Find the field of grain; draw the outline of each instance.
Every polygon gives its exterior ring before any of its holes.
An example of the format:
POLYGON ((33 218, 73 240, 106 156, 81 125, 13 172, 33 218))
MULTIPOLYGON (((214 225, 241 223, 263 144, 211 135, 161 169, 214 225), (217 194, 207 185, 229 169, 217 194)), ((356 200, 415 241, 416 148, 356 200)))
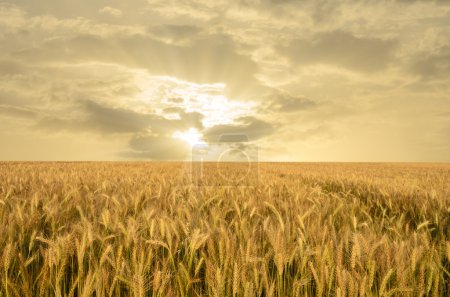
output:
MULTIPOLYGON (((260 163, 258 179, 249 186, 192 186, 187 163, 5 163, 0 164, 0 296, 450 296, 450 165, 426 164, 326 164, 260 163)), ((233 163, 223 169, 229 176, 234 174, 233 163)), ((218 178, 210 170, 210 181, 218 178)))

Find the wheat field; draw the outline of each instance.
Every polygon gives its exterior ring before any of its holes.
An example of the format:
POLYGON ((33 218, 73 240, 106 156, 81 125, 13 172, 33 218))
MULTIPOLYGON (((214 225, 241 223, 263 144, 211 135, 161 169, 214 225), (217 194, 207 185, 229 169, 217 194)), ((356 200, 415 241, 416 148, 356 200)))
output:
MULTIPOLYGON (((0 296, 450 296, 450 164, 354 164, 260 163, 258 179, 249 186, 197 186, 191 184, 187 163, 130 162, 56 163, 0 163, 0 296)), ((232 177, 235 172, 235 165, 231 164, 222 170, 232 177)), ((213 181, 219 178, 211 170, 208 178, 213 181)))

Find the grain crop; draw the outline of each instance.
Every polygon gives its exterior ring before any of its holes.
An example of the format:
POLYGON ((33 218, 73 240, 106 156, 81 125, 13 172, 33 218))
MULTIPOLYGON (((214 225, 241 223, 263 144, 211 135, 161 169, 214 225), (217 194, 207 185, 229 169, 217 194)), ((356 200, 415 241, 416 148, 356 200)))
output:
MULTIPOLYGON (((250 184, 229 186, 213 182, 220 179, 212 170, 208 171, 208 186, 192 184, 188 162, 84 162, 76 163, 4 162, 0 164, 0 296, 450 296, 450 164, 316 163, 260 163, 257 177, 250 184)), ((236 164, 227 164, 221 171, 231 178, 236 174, 236 164)))

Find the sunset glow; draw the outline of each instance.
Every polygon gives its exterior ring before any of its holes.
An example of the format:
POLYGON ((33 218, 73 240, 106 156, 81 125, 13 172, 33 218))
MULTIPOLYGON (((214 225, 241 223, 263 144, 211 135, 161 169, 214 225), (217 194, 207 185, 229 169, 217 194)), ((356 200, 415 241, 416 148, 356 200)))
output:
POLYGON ((188 143, 191 147, 202 142, 202 136, 198 131, 198 130, 194 128, 190 128, 189 130, 182 132, 180 132, 178 131, 173 134, 173 138, 179 139, 184 141, 188 143))

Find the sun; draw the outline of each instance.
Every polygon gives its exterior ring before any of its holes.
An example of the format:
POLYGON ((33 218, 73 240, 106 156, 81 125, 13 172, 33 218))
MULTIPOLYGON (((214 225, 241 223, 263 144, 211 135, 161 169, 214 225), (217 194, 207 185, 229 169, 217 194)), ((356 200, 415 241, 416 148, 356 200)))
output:
POLYGON ((196 144, 203 143, 202 136, 202 134, 195 128, 191 128, 186 131, 180 132, 181 131, 176 131, 172 136, 173 138, 182 140, 189 144, 191 146, 195 146, 196 144))

